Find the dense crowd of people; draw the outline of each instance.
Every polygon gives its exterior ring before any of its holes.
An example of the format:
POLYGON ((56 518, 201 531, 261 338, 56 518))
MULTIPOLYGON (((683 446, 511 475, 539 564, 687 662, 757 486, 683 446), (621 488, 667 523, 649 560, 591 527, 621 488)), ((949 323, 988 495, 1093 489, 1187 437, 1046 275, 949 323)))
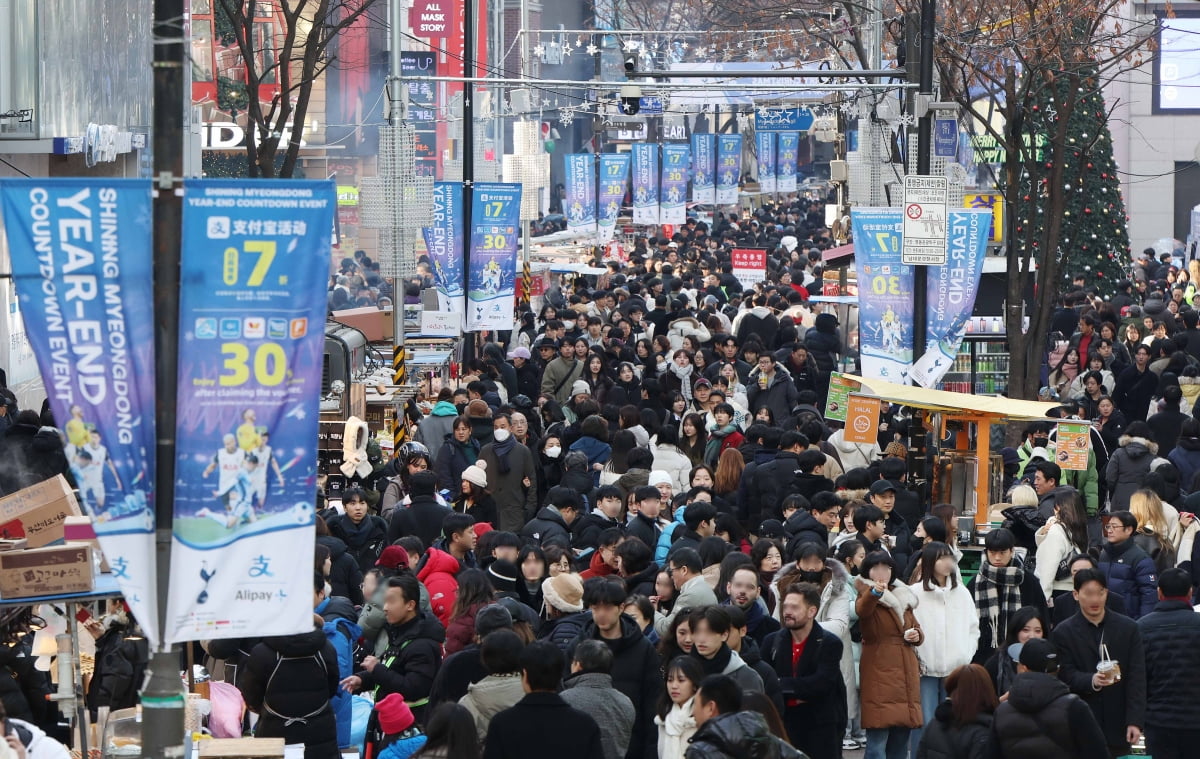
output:
MULTIPOLYGON (((829 377, 849 351, 839 318, 808 299, 823 283, 821 251, 831 246, 821 203, 760 208, 749 220, 717 215, 711 226, 691 220, 671 236, 636 240, 627 262, 608 262, 605 274, 550 289, 540 310, 519 313, 514 330, 477 346, 457 383, 424 400, 409 441, 387 459, 371 448, 372 473, 353 477, 338 503, 321 510, 313 577, 314 628, 299 636, 209 642, 257 718, 256 733, 305 743, 307 759, 330 758, 350 740, 361 695, 371 708, 365 741, 372 757, 518 758, 572 753, 597 759, 833 758, 862 747, 869 759, 1120 757, 1142 743, 1158 759, 1194 756, 1200 733, 1200 618, 1193 608, 1200 571, 1193 501, 1200 501, 1200 422, 1192 402, 1200 391, 1200 335, 1187 272, 1143 260, 1110 301, 1083 287, 1065 293, 1047 349, 1045 398, 1059 401, 1050 419, 1029 424, 1020 445, 1003 449, 1005 503, 992 507, 1005 520, 970 551, 959 544, 956 506, 933 502, 911 459, 908 410, 884 405, 876 443, 852 443, 824 412, 829 377), (1087 470, 1065 470, 1057 464, 1055 420, 1072 417, 1094 422, 1087 470), (733 277, 729 251, 737 245, 768 248, 768 277, 751 290, 733 277)), ((330 302, 374 297, 370 260, 344 260, 330 302)))

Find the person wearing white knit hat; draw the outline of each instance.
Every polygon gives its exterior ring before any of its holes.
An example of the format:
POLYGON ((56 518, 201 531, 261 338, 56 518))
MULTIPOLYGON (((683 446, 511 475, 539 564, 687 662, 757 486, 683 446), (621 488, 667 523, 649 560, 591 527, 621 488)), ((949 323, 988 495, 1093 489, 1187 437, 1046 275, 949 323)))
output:
POLYGON ((480 488, 487 488, 488 485, 486 473, 486 462, 482 460, 477 460, 476 463, 463 470, 461 477, 462 480, 473 484, 480 488))
POLYGON ((663 470, 654 470, 650 472, 647 484, 658 489, 660 493, 662 501, 665 504, 670 502, 673 496, 672 483, 673 481, 669 473, 663 470))
POLYGON ((545 579, 542 584, 542 591, 548 614, 555 618, 583 611, 583 584, 579 575, 574 573, 561 573, 555 576, 545 579))

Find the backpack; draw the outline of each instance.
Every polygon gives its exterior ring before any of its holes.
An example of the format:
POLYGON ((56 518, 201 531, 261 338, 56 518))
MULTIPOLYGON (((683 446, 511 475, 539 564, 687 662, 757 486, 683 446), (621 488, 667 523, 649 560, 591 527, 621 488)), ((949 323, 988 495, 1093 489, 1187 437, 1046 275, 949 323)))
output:
MULTIPOLYGON (((309 720, 331 709, 331 699, 323 698, 319 707, 301 716, 284 715, 271 706, 268 699, 272 691, 271 684, 284 662, 313 663, 314 671, 311 678, 322 682, 328 675, 327 665, 319 653, 300 657, 286 657, 276 651, 276 664, 268 678, 264 689, 263 708, 264 712, 284 722, 284 728, 296 723, 307 725, 309 720)), ((304 682, 310 681, 310 677, 303 677, 304 682)))

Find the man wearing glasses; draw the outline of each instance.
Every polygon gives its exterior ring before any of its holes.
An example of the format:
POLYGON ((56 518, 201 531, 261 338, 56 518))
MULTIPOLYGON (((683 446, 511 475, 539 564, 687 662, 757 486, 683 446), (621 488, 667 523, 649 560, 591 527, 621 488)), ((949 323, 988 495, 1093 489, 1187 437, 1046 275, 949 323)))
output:
POLYGON ((1137 519, 1128 511, 1117 511, 1109 514, 1103 530, 1106 543, 1099 560, 1099 569, 1105 575, 1109 592, 1122 596, 1128 615, 1135 620, 1151 612, 1157 603, 1157 576, 1155 564, 1151 558, 1133 539, 1137 526, 1137 519))

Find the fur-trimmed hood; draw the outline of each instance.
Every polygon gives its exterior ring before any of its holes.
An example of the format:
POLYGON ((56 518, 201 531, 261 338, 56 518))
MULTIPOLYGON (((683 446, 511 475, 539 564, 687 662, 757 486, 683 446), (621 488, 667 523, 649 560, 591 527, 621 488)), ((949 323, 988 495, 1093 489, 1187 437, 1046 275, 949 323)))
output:
POLYGON ((847 489, 835 491, 835 496, 844 504, 854 500, 867 500, 869 491, 866 489, 847 489))
POLYGON ((1128 455, 1132 458, 1139 458, 1148 453, 1156 456, 1158 452, 1158 446, 1156 442, 1139 436, 1122 435, 1118 440, 1119 446, 1127 451, 1128 455))

